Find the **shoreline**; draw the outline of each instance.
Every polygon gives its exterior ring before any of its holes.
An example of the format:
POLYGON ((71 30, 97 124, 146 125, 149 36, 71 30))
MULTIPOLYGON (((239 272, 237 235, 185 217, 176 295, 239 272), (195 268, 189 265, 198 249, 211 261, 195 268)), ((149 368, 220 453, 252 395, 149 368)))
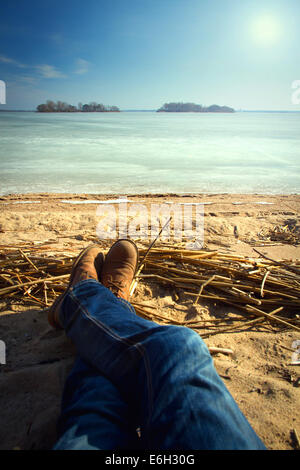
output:
POLYGON ((203 205, 204 242, 207 249, 220 249, 247 256, 257 257, 254 247, 259 246, 264 250, 264 254, 278 260, 287 258, 300 259, 300 245, 289 242, 288 235, 293 238, 293 231, 300 232, 299 216, 300 208, 300 195, 230 194, 226 193, 218 194, 176 194, 170 193, 148 194, 127 194, 47 193, 40 193, 13 194, 0 197, 0 242, 2 246, 13 242, 40 242, 49 239, 62 245, 71 239, 80 248, 84 239, 96 237, 96 231, 99 221, 99 211, 111 206, 118 218, 120 208, 119 203, 126 203, 127 217, 131 208, 131 224, 138 220, 139 214, 135 209, 142 206, 148 220, 148 228, 151 221, 151 208, 162 207, 173 216, 172 207, 180 210, 182 215, 188 212, 192 205, 193 221, 198 206, 203 205))
POLYGON ((108 193, 106 192, 102 193, 96 192, 78 192, 74 191, 70 192, 52 192, 46 191, 44 192, 20 192, 6 193, 4 194, 0 193, 0 200, 4 198, 6 199, 36 197, 38 196, 43 198, 48 197, 48 198, 75 197, 96 197, 100 198, 102 197, 106 198, 127 197, 194 197, 230 196, 237 196, 250 197, 252 196, 269 197, 300 197, 300 193, 279 193, 257 192, 181 192, 145 192, 135 193, 125 192, 127 193, 119 192, 108 193))

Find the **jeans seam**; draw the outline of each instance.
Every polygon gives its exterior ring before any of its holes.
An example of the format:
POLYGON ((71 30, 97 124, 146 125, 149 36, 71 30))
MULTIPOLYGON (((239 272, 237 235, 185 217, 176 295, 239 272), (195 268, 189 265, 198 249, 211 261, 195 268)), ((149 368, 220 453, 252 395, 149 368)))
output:
POLYGON ((132 313, 136 314, 134 307, 126 300, 122 298, 118 298, 118 301, 122 304, 126 306, 132 313))
POLYGON ((121 337, 112 331, 104 324, 99 320, 92 317, 87 309, 82 305, 80 301, 76 296, 73 291, 70 291, 69 294, 73 301, 79 306, 80 312, 84 314, 87 318, 106 333, 118 341, 125 344, 129 346, 133 346, 142 357, 146 373, 147 381, 147 386, 149 398, 149 417, 147 423, 147 427, 149 426, 151 419, 153 411, 153 389, 152 382, 151 369, 147 352, 143 346, 139 343, 135 343, 127 339, 121 337))

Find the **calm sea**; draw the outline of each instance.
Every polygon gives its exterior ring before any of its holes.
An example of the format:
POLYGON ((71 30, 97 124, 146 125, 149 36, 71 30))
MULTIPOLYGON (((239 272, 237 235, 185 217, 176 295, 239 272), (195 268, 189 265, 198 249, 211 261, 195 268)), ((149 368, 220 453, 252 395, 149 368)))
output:
POLYGON ((300 193, 300 113, 245 113, 223 114, 168 113, 143 112, 56 114, 21 113, 2 112, 0 116, 0 194, 34 192, 60 192, 122 194, 145 193, 222 193, 226 192, 243 193, 300 193))

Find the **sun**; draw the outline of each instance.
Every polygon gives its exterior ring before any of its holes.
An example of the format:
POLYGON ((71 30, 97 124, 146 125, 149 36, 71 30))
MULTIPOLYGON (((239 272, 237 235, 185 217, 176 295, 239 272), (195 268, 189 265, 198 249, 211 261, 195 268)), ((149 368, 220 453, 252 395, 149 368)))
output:
POLYGON ((280 39, 281 33, 281 25, 279 20, 269 15, 265 15, 260 17, 253 21, 252 26, 252 35, 255 42, 260 45, 272 45, 276 43, 280 39))

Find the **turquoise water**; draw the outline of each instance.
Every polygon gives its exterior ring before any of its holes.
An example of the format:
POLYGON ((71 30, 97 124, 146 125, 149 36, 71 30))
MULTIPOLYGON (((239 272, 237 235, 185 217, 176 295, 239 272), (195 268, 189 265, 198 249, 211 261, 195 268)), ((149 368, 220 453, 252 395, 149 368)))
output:
POLYGON ((34 192, 60 192, 122 194, 171 192, 176 193, 223 193, 227 192, 242 193, 300 193, 300 113, 250 113, 216 114, 133 112, 116 113, 41 114, 33 113, 0 113, 0 194, 34 192))

